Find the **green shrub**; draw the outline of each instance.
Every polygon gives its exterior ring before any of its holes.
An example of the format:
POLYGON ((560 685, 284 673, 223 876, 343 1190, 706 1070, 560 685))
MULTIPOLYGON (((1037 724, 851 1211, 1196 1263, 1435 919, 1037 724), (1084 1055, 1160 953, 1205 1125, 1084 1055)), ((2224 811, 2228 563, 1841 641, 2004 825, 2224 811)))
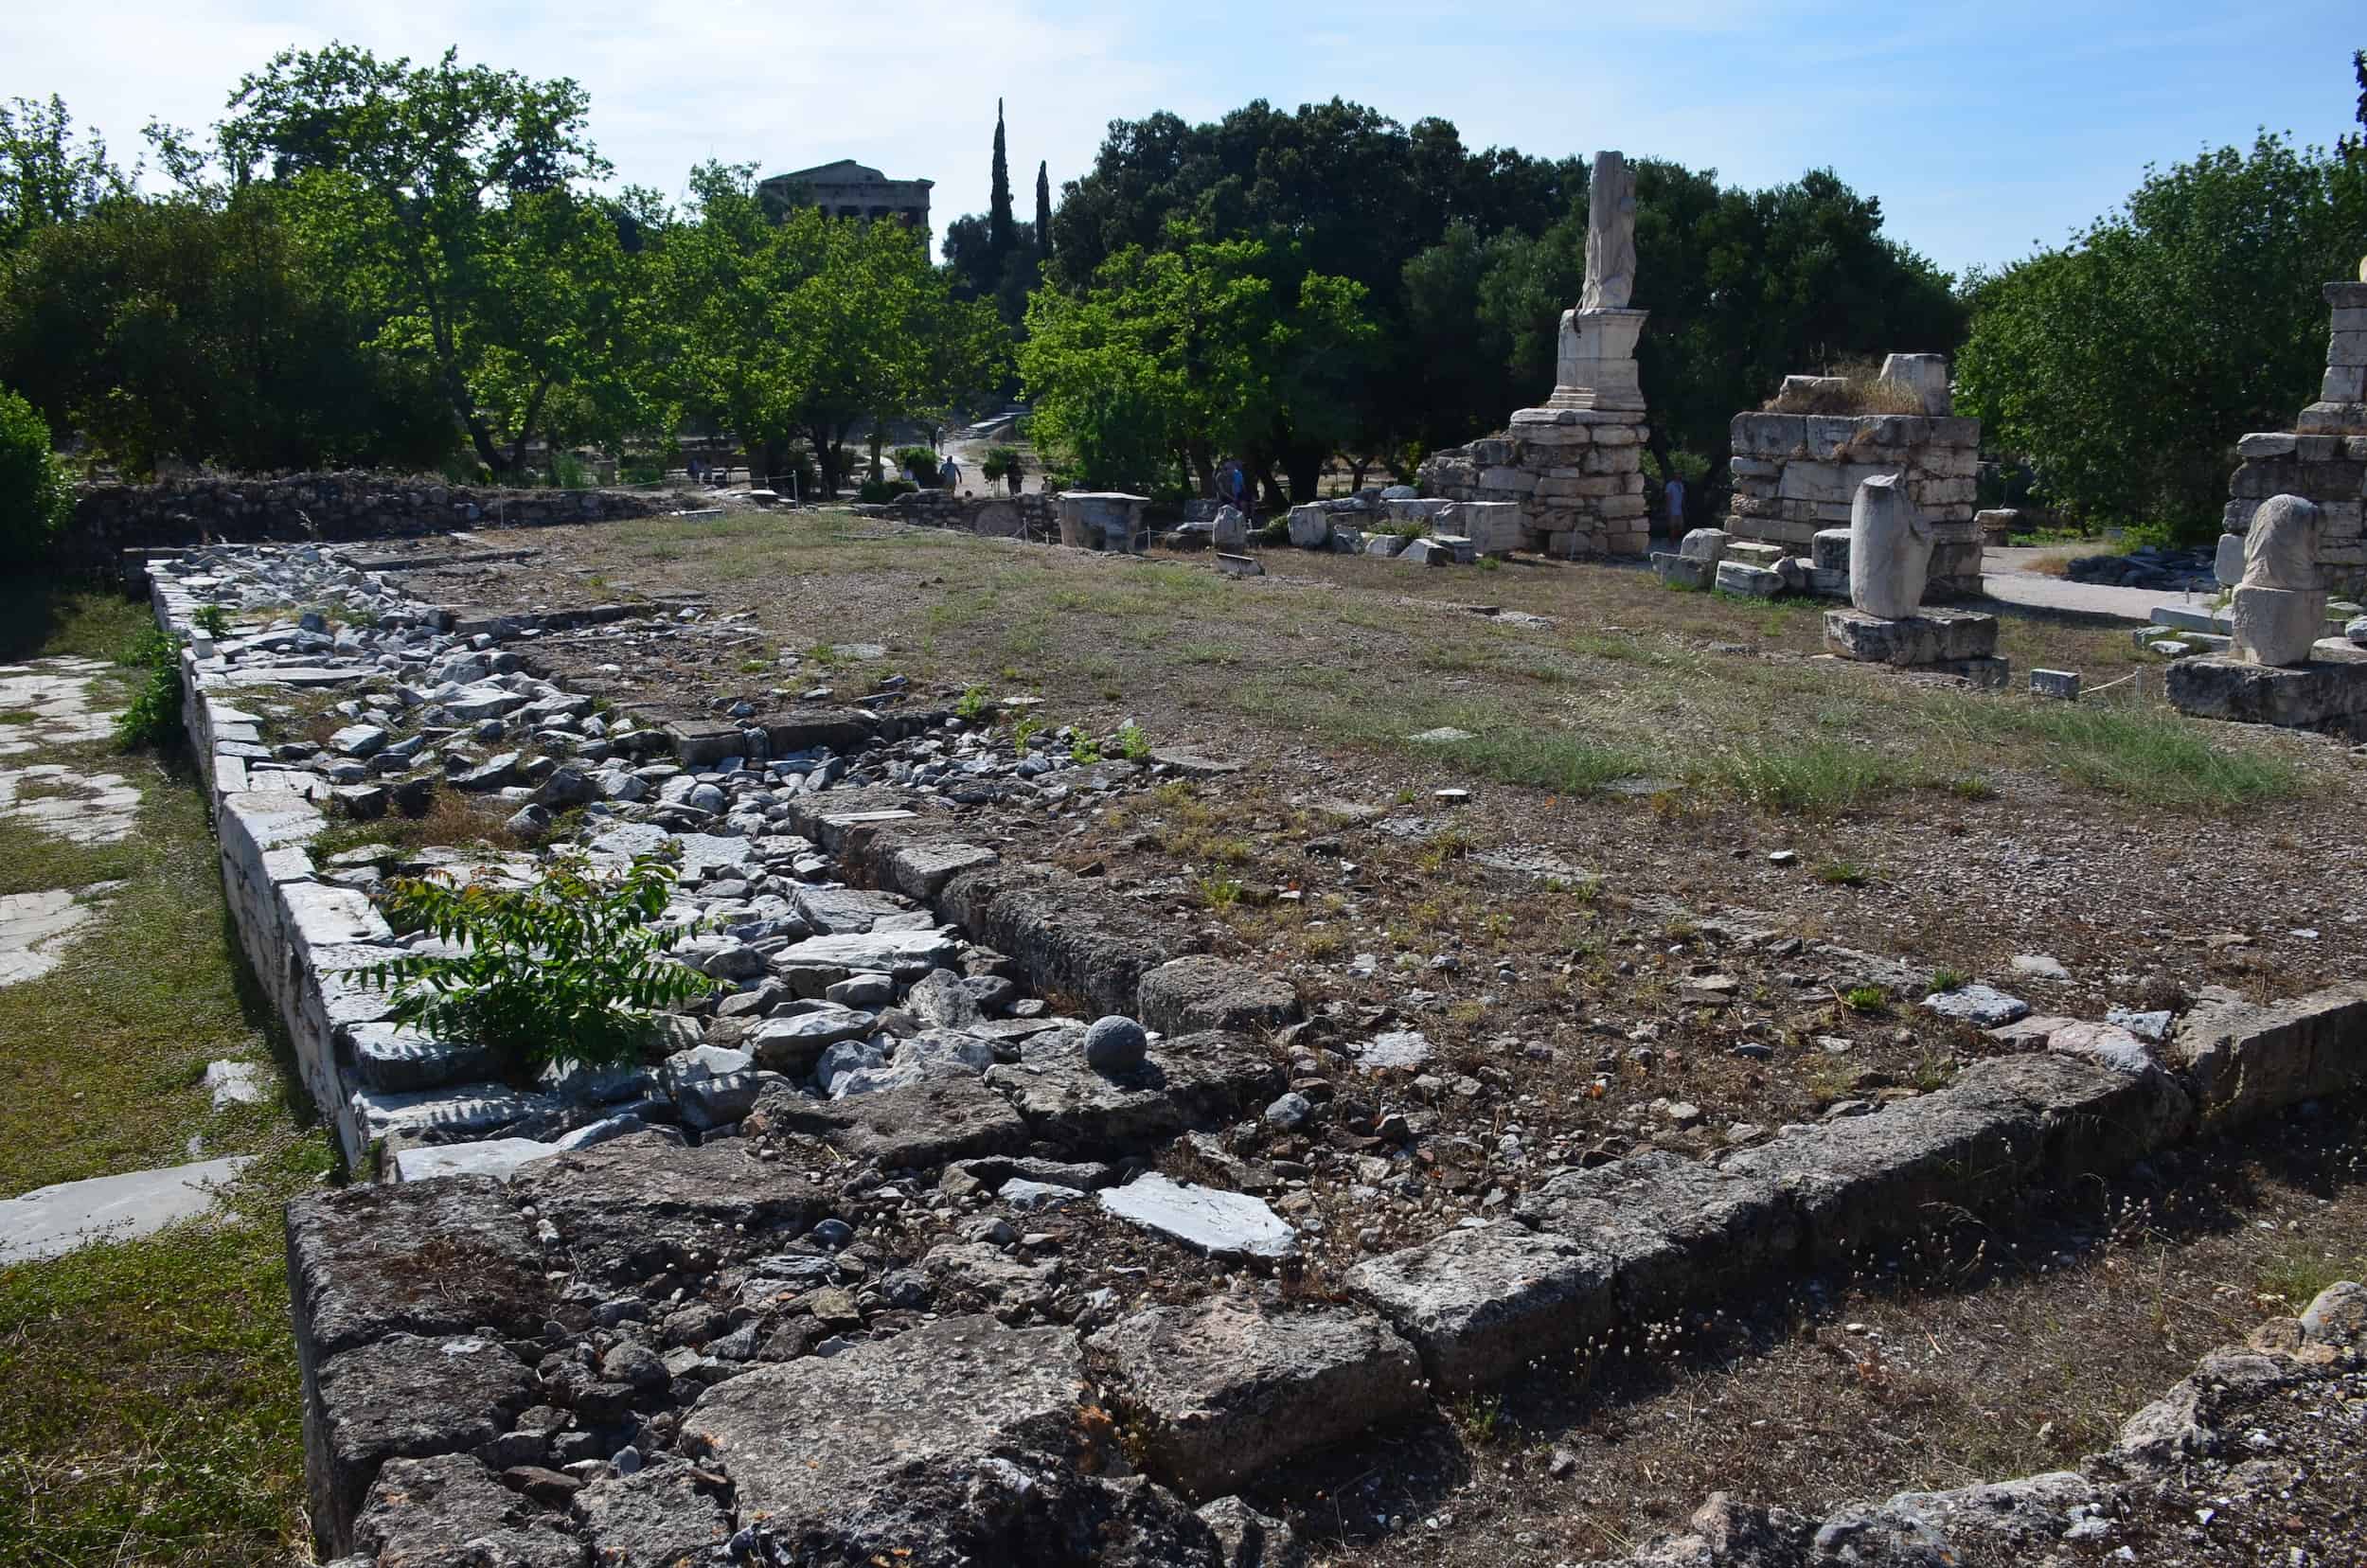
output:
POLYGON ((1148 761, 1151 755, 1151 747, 1146 733, 1138 723, 1130 720, 1120 726, 1113 739, 1113 748, 1119 757, 1130 761, 1141 762, 1148 761))
POLYGON ((914 493, 917 488, 909 482, 901 479, 879 480, 865 480, 859 489, 858 499, 868 504, 884 504, 900 495, 914 493))
POLYGON ((47 423, 23 397, 0 387, 0 561, 24 562, 44 556, 53 546, 70 513, 73 494, 63 467, 53 451, 47 423))
POLYGON ((364 982, 393 993, 390 1018, 440 1038, 485 1047, 512 1082, 529 1082, 545 1065, 578 1063, 595 1067, 636 1066, 653 1037, 654 1014, 718 989, 718 983, 666 956, 692 928, 662 923, 675 874, 662 860, 644 856, 621 872, 600 873, 580 853, 554 856, 542 879, 522 890, 454 880, 444 873, 398 882, 381 900, 391 921, 405 929, 421 929, 463 950, 455 956, 416 953, 368 968, 364 982))
POLYGON ((1019 472, 1022 466, 1022 458, 1017 449, 1007 446, 993 446, 988 449, 982 463, 982 474, 988 483, 995 483, 1019 472))
POLYGON ((935 488, 942 460, 931 448, 920 446, 908 446, 896 449, 892 454, 894 470, 900 474, 908 468, 921 475, 923 488, 935 488))
POLYGON ((199 607, 192 615, 193 624, 209 637, 220 639, 228 636, 233 627, 226 613, 220 605, 209 604, 199 607))
POLYGON ((159 747, 179 742, 184 733, 183 700, 179 665, 182 638, 152 627, 145 630, 119 654, 116 662, 144 671, 127 705, 116 722, 116 738, 122 748, 159 747))

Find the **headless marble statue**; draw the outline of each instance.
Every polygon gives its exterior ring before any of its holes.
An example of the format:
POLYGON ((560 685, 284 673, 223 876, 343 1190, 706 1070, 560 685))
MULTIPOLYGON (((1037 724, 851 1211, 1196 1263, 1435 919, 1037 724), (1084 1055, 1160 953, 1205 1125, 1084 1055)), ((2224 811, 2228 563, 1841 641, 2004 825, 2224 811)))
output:
POLYGON ((1619 151, 1605 151, 1595 153, 1590 182, 1590 212, 1587 236, 1585 281, 1579 310, 1626 310, 1631 297, 1636 265, 1634 235, 1636 208, 1635 176, 1619 151))

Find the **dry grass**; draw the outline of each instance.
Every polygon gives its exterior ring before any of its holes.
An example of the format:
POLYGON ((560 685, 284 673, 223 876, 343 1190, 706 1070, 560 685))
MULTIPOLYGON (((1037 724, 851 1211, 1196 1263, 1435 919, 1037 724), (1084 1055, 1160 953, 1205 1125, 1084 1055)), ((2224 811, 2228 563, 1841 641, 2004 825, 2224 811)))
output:
POLYGON ((1870 415, 1921 415, 1926 411, 1920 395, 1913 387, 1881 379, 1878 365, 1855 365, 1839 367, 1806 389, 1781 390, 1761 406, 1763 411, 1794 414, 1846 416, 1870 415))

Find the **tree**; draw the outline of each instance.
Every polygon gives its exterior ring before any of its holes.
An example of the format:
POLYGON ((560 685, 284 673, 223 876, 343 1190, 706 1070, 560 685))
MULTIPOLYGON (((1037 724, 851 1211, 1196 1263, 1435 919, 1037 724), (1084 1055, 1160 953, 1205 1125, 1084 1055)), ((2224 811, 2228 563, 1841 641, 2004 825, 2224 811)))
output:
POLYGON ((103 140, 96 135, 79 139, 62 99, 53 94, 45 104, 19 98, 0 105, 0 258, 15 255, 42 229, 69 222, 109 197, 127 194, 131 187, 128 178, 109 161, 103 140))
POLYGON ((2119 211, 2101 217, 2066 247, 2042 251, 1996 274, 1968 276, 1965 291, 1974 312, 1971 335, 1958 362, 1960 407, 1984 419, 1988 442, 2031 460, 2042 496, 2085 522, 2161 525, 2180 537, 2207 537, 2221 512, 2233 443, 2248 431, 2283 429, 2315 395, 2325 353, 2324 281, 2354 276, 2367 219, 2367 161, 2263 134, 2248 152, 2229 146, 2148 175, 2119 211))
POLYGON ((23 397, 0 385, 0 561, 27 564, 44 554, 71 510, 72 490, 53 453, 49 427, 23 397))
POLYGON ((358 317, 325 283, 329 269, 283 218, 277 187, 260 184, 242 190, 147 199, 115 195, 72 222, 44 228, 25 246, 0 291, 0 377, 17 384, 57 428, 80 430, 96 450, 130 472, 146 473, 168 454, 255 472, 353 462, 401 467, 430 467, 453 449, 455 428, 422 367, 372 346, 375 324, 358 317))
POLYGON ((1262 241, 1212 241, 1184 230, 1156 253, 1130 247, 1111 258, 1080 294, 1045 286, 1031 300, 1020 370, 1034 407, 1034 439, 1093 486, 1191 483, 1209 493, 1218 457, 1239 454, 1260 472, 1278 460, 1289 469, 1298 499, 1311 499, 1315 473, 1305 454, 1328 454, 1351 408, 1345 389, 1361 379, 1374 330, 1363 312, 1362 289, 1350 280, 1307 272, 1294 255, 1276 256, 1262 241))
POLYGON ((1003 100, 998 98, 997 119, 992 145, 989 210, 988 220, 988 250, 998 265, 1012 250, 1016 242, 1014 207, 1007 162, 1003 100))
POLYGON ((457 64, 455 51, 424 68, 335 44, 319 51, 284 51, 240 83, 220 132, 221 155, 239 184, 267 177, 285 188, 291 218, 335 270, 351 306, 383 322, 377 342, 426 367, 482 462, 499 473, 516 472, 555 399, 612 409, 631 402, 626 335, 631 275, 614 211, 575 188, 610 171, 583 132, 588 100, 577 83, 457 64))
POLYGON ((835 493, 847 476, 846 440, 859 424, 870 422, 876 446, 887 422, 938 413, 962 392, 995 381, 1001 370, 1005 336, 990 306, 953 298, 948 275, 930 266, 920 238, 893 223, 832 220, 808 208, 769 223, 752 188, 753 167, 709 164, 693 172, 693 220, 667 231, 655 260, 660 314, 670 325, 664 353, 675 397, 686 411, 714 418, 739 436, 768 472, 788 472, 792 443, 802 436, 810 443, 827 493, 835 493))
POLYGON ((1043 258, 1049 258, 1052 240, 1052 212, 1047 162, 1040 161, 1035 189, 1034 238, 1040 253, 1043 258))

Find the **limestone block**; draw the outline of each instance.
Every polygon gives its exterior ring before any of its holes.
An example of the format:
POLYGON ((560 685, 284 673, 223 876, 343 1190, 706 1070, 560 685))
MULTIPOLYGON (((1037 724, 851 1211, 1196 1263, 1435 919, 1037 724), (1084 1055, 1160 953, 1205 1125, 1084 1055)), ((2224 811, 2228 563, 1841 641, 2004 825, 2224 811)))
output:
POLYGON ((1783 590, 1782 579, 1776 571, 1769 568, 1749 565, 1734 559, 1717 562, 1715 577, 1716 586, 1722 591, 1754 598, 1772 598, 1783 590))
POLYGON ((1774 478, 1781 474, 1781 465, 1769 459, 1737 454, 1730 459, 1730 470, 1737 481, 1761 478, 1774 478))
POLYGON ((1703 527, 1690 530, 1681 543, 1677 553, 1686 560, 1714 565, 1722 559, 1730 543, 1730 535, 1719 529, 1703 527))
POLYGON ((1325 547, 1330 536, 1331 526, 1328 515, 1320 505, 1308 504, 1292 508, 1288 517, 1289 539, 1291 544, 1300 548, 1314 549, 1325 547))
POLYGON ((1601 498, 1593 509, 1600 517, 1606 520, 1631 518, 1641 519, 1646 516, 1648 508, 1645 498, 1640 494, 1611 495, 1601 498))
POLYGON ((1273 1316, 1220 1298, 1196 1307, 1155 1307, 1121 1320, 1087 1342, 1088 1364, 1114 1388, 1118 1401, 1144 1431, 1146 1469, 1196 1499, 1229 1492, 1249 1477, 1287 1465, 1299 1455, 1423 1406, 1419 1364, 1412 1348, 1376 1316, 1344 1307, 1273 1316))
POLYGON ((2297 432, 2337 434, 2346 436, 2367 434, 2367 401, 2328 400, 2314 403, 2302 411, 2296 421, 2297 432))
POLYGON ((1965 611, 1928 609, 1903 617, 1880 617, 1853 608, 1825 611, 1824 625, 1826 644, 1847 658, 1910 668, 1948 664, 1994 656, 1998 627, 1996 616, 1965 611))
POLYGON ((2367 365, 2367 330, 2337 330, 2330 334, 2327 363, 2331 366, 2356 367, 2367 365))
POLYGON ((1589 1338, 1611 1327, 1615 1316, 1613 1259, 1564 1235, 1532 1232, 1517 1222, 1450 1232, 1433 1241, 1361 1264, 1347 1274, 1348 1290, 1390 1318, 1419 1349, 1424 1366, 1440 1388, 1460 1391, 1497 1381, 1536 1361, 1567 1355, 1589 1338))
POLYGON ((1213 523, 1212 543, 1217 549, 1237 551, 1246 546, 1248 534, 1248 518, 1237 508, 1225 506, 1219 508, 1213 523))
POLYGON ((2173 1062, 2186 1072, 2198 1089, 2198 1107, 2207 1129, 2236 1124, 2314 1096, 2334 1093, 2358 1078, 2358 1042, 2367 1030, 2367 988, 2352 982, 2291 1000, 2266 1004, 2233 1002, 2198 1007, 2179 1022, 2168 1049, 2173 1062))
POLYGON ((2298 591, 2315 590, 2320 586, 2316 561, 2323 517, 2317 506, 2295 495, 2280 495, 2268 499, 2255 513, 2246 538, 2243 583, 2247 587, 2298 591))
POLYGON ((2215 579, 2221 586, 2232 587, 2241 582, 2244 573, 2245 537, 2238 533, 2224 533, 2219 537, 2215 562, 2215 579))
POLYGON ((1842 528, 1817 530, 1810 542, 1810 559, 1812 566, 1817 570, 1847 572, 1850 559, 1850 530, 1842 528))
POLYGON ((2312 464, 2340 461, 2344 454, 2346 437, 2327 434, 2300 435, 2296 434, 2293 456, 2302 463, 2312 464))
POLYGON ((1437 518, 1439 528, 1469 538, 1477 553, 1495 555, 1506 554, 1518 547, 1522 526, 1522 509, 1517 502, 1460 502, 1444 508, 1437 518))
POLYGON ((2327 596, 2323 590, 2261 587, 2248 581, 2233 590, 2230 611, 2234 650, 2237 656, 2264 666, 2288 667, 2305 663, 2324 623, 2327 596))
POLYGON ((2030 671, 2029 686, 2031 695, 2075 702, 2079 696, 2081 678, 2078 672, 2035 668, 2030 671))
POLYGON ((1903 385, 1914 390, 1922 399, 1927 416, 1943 417, 1951 413, 1951 398, 1948 361, 1944 353, 1895 353, 1887 356, 1879 374, 1879 380, 1903 385))
POLYGON ((1654 552, 1651 557, 1655 573, 1664 583, 1672 587, 1689 589, 1706 589, 1712 585, 1717 566, 1715 561, 1691 559, 1670 552, 1654 552))
POLYGON ((1894 474, 1868 478, 1858 489, 1852 510, 1849 552, 1852 605, 1870 615, 1896 618, 1911 615, 1923 599, 1932 549, 1931 536, 1894 474))
POLYGON ((1365 541, 1363 553, 1368 557, 1380 558, 1392 558, 1400 553, 1409 542, 1405 536, 1390 533, 1381 533, 1369 536, 1365 541))
POLYGON ((1727 544, 1720 559, 1738 561, 1744 564, 1771 570, 1776 567, 1787 552, 1778 545, 1761 542, 1734 541, 1727 544))

